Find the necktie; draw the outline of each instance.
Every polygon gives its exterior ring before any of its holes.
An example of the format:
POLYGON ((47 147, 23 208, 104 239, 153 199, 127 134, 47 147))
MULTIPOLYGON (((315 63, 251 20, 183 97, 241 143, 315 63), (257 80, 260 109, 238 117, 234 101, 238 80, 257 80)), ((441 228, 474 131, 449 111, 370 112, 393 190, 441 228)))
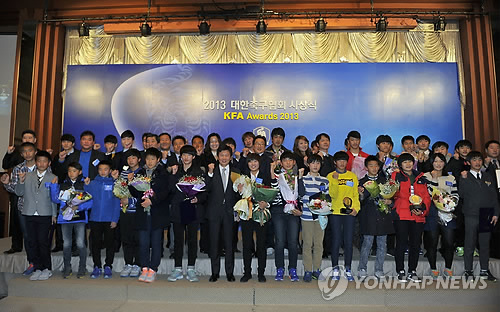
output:
POLYGON ((222 173, 221 178, 222 176, 223 186, 224 192, 226 191, 227 185, 226 172, 226 168, 222 168, 222 173))
POLYGON ((476 177, 480 182, 481 178, 481 177, 479 173, 478 174, 477 172, 476 177))
POLYGON ((41 176, 38 176, 38 187, 39 189, 43 178, 43 176, 39 177, 41 176))
POLYGON ((495 169, 500 169, 498 165, 498 160, 497 159, 493 159, 492 161, 494 165, 495 169))

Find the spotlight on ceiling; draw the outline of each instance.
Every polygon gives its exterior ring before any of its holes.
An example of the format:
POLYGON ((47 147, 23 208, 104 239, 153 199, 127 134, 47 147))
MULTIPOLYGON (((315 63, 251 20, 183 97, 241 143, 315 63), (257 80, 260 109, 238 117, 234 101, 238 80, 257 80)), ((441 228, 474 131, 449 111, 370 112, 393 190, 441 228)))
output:
POLYGON ((315 24, 315 31, 318 32, 325 32, 327 23, 325 22, 324 18, 319 18, 315 24))
POLYGON ((446 25, 447 24, 444 16, 439 16, 438 18, 434 20, 434 31, 438 32, 439 31, 445 31, 446 25))
POLYGON ((211 25, 207 23, 208 22, 204 19, 203 19, 198 26, 200 35, 208 35, 210 33, 210 29, 211 25))
POLYGON ((256 25, 256 32, 259 34, 265 34, 267 29, 267 25, 262 17, 261 17, 256 25))
POLYGON ((88 37, 89 35, 89 26, 83 22, 79 25, 78 31, 79 33, 79 37, 88 37))
POLYGON ((386 18, 383 16, 381 16, 376 23, 376 31, 379 32, 385 32, 387 29, 388 22, 386 18))
POLYGON ((146 37, 151 35, 151 26, 146 22, 148 21, 144 21, 140 26, 141 36, 146 37))

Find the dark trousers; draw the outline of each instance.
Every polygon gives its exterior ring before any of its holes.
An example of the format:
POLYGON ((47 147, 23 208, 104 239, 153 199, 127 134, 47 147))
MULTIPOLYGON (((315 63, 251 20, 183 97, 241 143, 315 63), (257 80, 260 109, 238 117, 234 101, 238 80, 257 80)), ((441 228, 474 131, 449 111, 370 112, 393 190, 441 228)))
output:
POLYGON ((240 223, 241 222, 234 222, 233 225, 233 251, 235 251, 237 250, 237 246, 239 238, 238 239, 238 234, 240 223))
POLYGON ((445 268, 451 269, 453 260, 454 252, 454 234, 455 230, 440 224, 439 223, 434 231, 424 231, 424 244, 426 247, 428 261, 432 270, 436 270, 437 269, 436 265, 437 249, 440 235, 441 237, 441 244, 445 261, 445 268))
POLYGON ((479 223, 479 216, 465 216, 464 220, 465 230, 464 253, 464 260, 465 270, 469 271, 473 271, 473 255, 477 241, 479 245, 479 252, 480 268, 483 270, 489 270, 489 248, 491 233, 489 232, 478 233, 479 223))
POLYGON ((105 247, 106 251, 105 266, 109 266, 111 269, 114 259, 114 230, 110 226, 111 222, 89 222, 90 228, 90 235, 92 239, 91 249, 94 267, 102 268, 101 255, 101 249, 105 247))
POLYGON ((153 229, 151 225, 151 216, 147 216, 147 227, 144 231, 143 229, 138 230, 139 246, 140 259, 141 267, 145 268, 149 268, 157 272, 161 261, 162 244, 163 228, 153 229))
POLYGON ((328 215, 329 225, 331 229, 331 239, 332 243, 331 248, 332 267, 338 266, 339 252, 340 247, 343 242, 344 256, 344 264, 346 269, 350 269, 352 261, 353 243, 354 227, 355 225, 356 217, 348 215, 328 215))
POLYGON ((30 246, 30 250, 32 254, 33 264, 36 270, 51 269, 50 243, 49 236, 50 228, 52 224, 52 216, 24 216, 26 220, 26 224, 28 236, 28 242, 30 246))
POLYGON ((56 224, 53 228, 53 235, 55 239, 55 248, 60 249, 64 248, 63 247, 63 236, 61 226, 60 224, 56 224))
POLYGON ((300 224, 300 217, 283 212, 283 206, 272 206, 271 211, 275 234, 276 241, 275 244, 275 264, 276 268, 285 268, 284 259, 284 249, 286 245, 288 250, 289 264, 288 269, 297 269, 298 247, 298 235, 300 224))
POLYGON ((187 241, 188 255, 188 266, 194 266, 196 261, 197 255, 197 232, 199 227, 198 223, 187 224, 173 223, 174 237, 174 245, 175 263, 175 267, 182 267, 182 261, 184 250, 184 242, 187 241))
POLYGON ((455 211, 456 219, 455 240, 455 246, 458 247, 464 247, 465 241, 465 223, 464 216, 462 211, 463 201, 464 200, 460 199, 455 211))
POLYGON ((18 205, 17 207, 18 198, 15 194, 9 193, 10 208, 10 233, 9 233, 12 238, 11 248, 17 251, 21 251, 23 248, 23 233, 20 221, 20 215, 18 212, 18 205))
POLYGON ((220 236, 221 230, 224 238, 225 260, 225 269, 226 275, 233 274, 234 268, 234 255, 232 238, 233 238, 232 232, 234 219, 233 215, 226 214, 219 219, 215 220, 209 220, 210 240, 210 254, 212 274, 220 274, 220 263, 219 242, 220 236))
POLYGON ((242 220, 240 222, 242 232, 243 252, 244 270, 244 274, 250 275, 252 271, 251 265, 254 246, 253 242, 253 233, 256 232, 256 250, 258 261, 258 274, 263 276, 265 270, 267 257, 266 248, 266 235, 268 223, 266 222, 262 227, 259 222, 251 220, 246 221, 242 220))
MULTIPOLYGON (((29 244, 28 229, 27 231, 26 220, 26 216, 22 215, 21 211, 17 210, 16 208, 16 212, 18 216, 19 222, 23 236, 25 249, 27 255, 27 259, 30 264, 33 264, 33 255, 32 257, 33 252, 31 249, 31 245, 29 244)), ((49 238, 49 245, 50 243, 50 236, 49 238)))
POLYGON ((401 220, 395 220, 394 224, 396 232, 396 252, 395 256, 396 268, 398 272, 404 270, 404 259, 407 245, 409 250, 408 265, 408 272, 415 271, 418 264, 419 254, 424 224, 413 221, 401 220))
POLYGON ((210 249, 210 242, 209 225, 208 220, 204 219, 200 224, 200 236, 199 247, 201 252, 208 253, 210 249))
POLYGON ((123 246, 124 260, 126 265, 139 265, 139 252, 138 235, 137 231, 135 227, 135 213, 126 213, 120 212, 120 225, 121 229, 120 233, 121 237, 121 242, 123 246))

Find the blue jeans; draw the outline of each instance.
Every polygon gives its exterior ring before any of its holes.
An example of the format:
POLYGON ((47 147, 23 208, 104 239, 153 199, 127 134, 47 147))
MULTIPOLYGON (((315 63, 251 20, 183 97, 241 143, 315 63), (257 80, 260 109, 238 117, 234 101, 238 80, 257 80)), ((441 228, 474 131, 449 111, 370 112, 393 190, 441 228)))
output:
POLYGON ((276 240, 275 245, 275 264, 277 268, 284 268, 284 253, 285 241, 287 242, 289 261, 288 269, 296 269, 297 265, 298 251, 297 247, 298 243, 298 237, 300 222, 300 217, 289 214, 283 212, 283 206, 271 206, 271 212, 275 233, 276 240))
POLYGON ((152 268, 156 273, 161 262, 162 242, 163 228, 153 229, 151 227, 151 216, 147 216, 147 230, 138 230, 139 246, 140 261, 141 267, 152 268))
MULTIPOLYGON (((384 261, 386 254, 386 243, 387 235, 380 235, 376 237, 377 246, 375 268, 375 272, 382 272, 384 271, 383 267, 384 261)), ((362 269, 367 270, 367 266, 368 258, 371 252, 372 245, 374 240, 374 235, 363 235, 363 242, 361 248, 360 258, 358 270, 362 269)))
POLYGON ((79 251, 79 272, 83 272, 86 270, 87 250, 85 244, 85 234, 86 224, 82 222, 76 223, 65 223, 61 224, 61 227, 63 239, 63 250, 64 268, 71 268, 72 246, 72 234, 74 229, 76 237, 76 244, 79 251))
POLYGON ((331 258, 333 267, 338 266, 339 253, 340 245, 343 238, 344 258, 344 264, 346 269, 351 269, 353 247, 352 249, 353 236, 355 220, 356 220, 354 216, 346 215, 329 215, 329 224, 331 228, 332 242, 331 258))

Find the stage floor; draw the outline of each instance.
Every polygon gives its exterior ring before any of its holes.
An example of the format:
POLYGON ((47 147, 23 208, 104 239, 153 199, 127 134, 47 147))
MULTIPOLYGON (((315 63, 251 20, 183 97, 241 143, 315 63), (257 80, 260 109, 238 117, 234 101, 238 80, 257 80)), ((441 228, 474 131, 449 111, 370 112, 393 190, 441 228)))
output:
MULTIPOLYGON (((311 311, 318 312, 335 310, 340 311, 401 311, 403 308, 405 312, 433 310, 456 312, 467 311, 498 312, 500 283, 485 282, 481 288, 464 287, 459 276, 456 277, 457 287, 450 289, 438 286, 436 282, 423 283, 389 284, 380 284, 374 288, 372 283, 345 283, 347 289, 337 297, 328 300, 329 291, 342 284, 327 284, 328 288, 316 281, 309 283, 300 282, 292 283, 287 277, 281 282, 274 281, 273 276, 275 271, 273 256, 269 257, 266 270, 268 277, 267 283, 258 283, 255 277, 247 283, 240 283, 238 275, 242 274, 242 265, 241 253, 236 253, 235 268, 236 282, 228 283, 223 275, 217 283, 207 282, 210 271, 210 260, 203 253, 197 261, 196 268, 201 275, 199 283, 191 283, 184 279, 174 283, 168 282, 165 274, 173 268, 173 260, 168 259, 168 249, 165 256, 162 260, 157 281, 151 284, 141 283, 131 278, 120 278, 117 272, 110 280, 71 277, 64 280, 59 272, 62 268, 62 252, 52 254, 54 276, 46 281, 33 282, 20 274, 27 265, 24 252, 11 255, 0 254, 0 287, 0 292, 3 283, 5 298, 0 301, 0 311, 22 311, 37 312, 70 311, 74 312, 103 311, 198 311, 202 312, 213 311, 223 312, 236 311, 269 311, 278 312, 311 311)), ((394 259, 387 256, 385 266, 386 275, 394 275, 394 259)), ((495 275, 500 277, 500 259, 491 259, 490 268, 495 275)), ((116 253, 113 270, 119 272, 123 266, 123 258, 121 253, 116 253)), ((459 257, 454 263, 455 275, 461 275, 463 270, 463 260, 459 257)), ((10 239, 0 239, 0 252, 10 248, 10 239)), ((426 259, 422 257, 419 266, 419 274, 429 269, 426 259)), ((355 274, 359 255, 356 251, 354 256, 353 267, 355 274)), ((301 257, 299 257, 298 270, 301 277, 303 273, 301 257)), ((77 257, 72 257, 73 271, 77 269, 77 257)), ((91 271, 92 261, 90 256, 87 260, 87 269, 91 271)), ((325 269, 330 265, 330 261, 325 259, 322 264, 325 269)), ((370 257, 369 269, 373 270, 374 258, 370 257)), ((438 264, 441 269, 444 261, 440 259, 438 264)), ((476 271, 479 264, 475 261, 476 271)))
MULTIPOLYGON (((28 265, 25 252, 16 253, 11 255, 4 254, 3 251, 8 250, 11 245, 10 238, 4 238, 0 240, 0 272, 15 273, 22 273, 28 265)), ((196 264, 196 271, 203 276, 209 276, 211 273, 210 259, 206 254, 198 253, 198 258, 196 264)), ((165 248, 164 255, 158 270, 158 274, 168 274, 174 269, 174 260, 169 258, 169 250, 165 248)), ((430 273, 430 268, 427 260, 424 256, 420 256, 417 272, 418 276, 428 276, 430 273)), ((389 276, 396 276, 396 271, 394 257, 386 256, 384 267, 384 272, 389 276)), ((63 266, 63 257, 62 252, 52 253, 52 260, 53 272, 61 271, 63 266)), ((115 253, 113 268, 113 272, 120 272, 124 265, 122 248, 119 253, 115 253)), ((234 276, 243 275, 243 264, 242 253, 235 253, 235 263, 234 276)), ((455 257, 452 268, 456 276, 462 275, 464 271, 464 265, 463 258, 459 257, 455 257)), ((274 276, 276 272, 273 255, 267 257, 267 262, 265 275, 274 276)), ((490 270, 496 277, 500 278, 500 260, 491 258, 490 261, 490 270)), ((353 252, 352 270, 355 275, 357 272, 359 257, 359 251, 354 247, 353 252)), ((304 274, 301 254, 298 258, 297 270, 299 277, 304 274)), ((368 274, 373 274, 375 257, 371 256, 368 263, 368 274)), ((437 268, 442 271, 444 268, 444 259, 438 254, 437 268)), ((78 257, 72 257, 72 268, 74 272, 78 271, 78 257)), ((93 268, 92 258, 87 256, 87 271, 91 272, 93 268)), ((479 274, 479 260, 476 256, 474 263, 474 271, 476 275, 479 274)), ((326 268, 331 266, 331 259, 323 259, 322 264, 322 269, 326 268)), ((185 271, 187 267, 187 248, 184 249, 183 267, 185 271)), ((254 258, 252 264, 253 274, 257 274, 257 259, 254 258)), ((221 276, 225 276, 224 267, 224 258, 221 258, 221 276)), ((339 264, 343 265, 343 257, 340 257, 339 264)), ((285 266, 288 266, 288 260, 285 256, 285 266)), ((102 251, 103 260, 105 252, 102 251)), ((241 241, 239 248, 241 251, 241 241)))

